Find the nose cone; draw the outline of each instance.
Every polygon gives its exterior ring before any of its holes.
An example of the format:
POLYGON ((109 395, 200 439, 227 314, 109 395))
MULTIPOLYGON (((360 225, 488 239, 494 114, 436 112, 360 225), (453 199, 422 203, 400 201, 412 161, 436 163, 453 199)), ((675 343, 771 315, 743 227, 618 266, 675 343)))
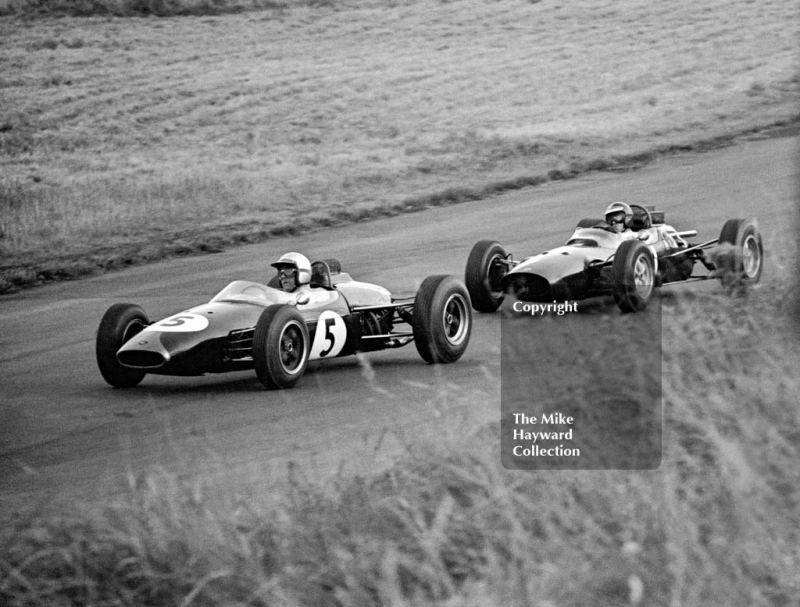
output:
POLYGON ((597 252, 579 247, 562 246, 524 260, 503 277, 501 285, 504 291, 513 295, 521 301, 539 301, 557 299, 569 299, 579 294, 586 282, 586 269, 589 262, 597 260, 597 252))
POLYGON ((536 274, 524 272, 516 272, 505 275, 501 282, 502 290, 506 293, 512 295, 521 301, 538 301, 542 299, 548 299, 552 290, 549 281, 543 277, 536 274))
MULTIPOLYGON (((590 258, 584 249, 578 247, 562 246, 527 259, 514 268, 510 274, 519 272, 538 275, 552 284, 578 273, 583 272, 590 258)), ((593 254, 590 259, 596 259, 593 254)))
POLYGON ((139 334, 126 343, 117 353, 117 358, 120 363, 128 367, 143 369, 157 369, 163 367, 170 359, 170 354, 161 342, 159 333, 152 331, 147 331, 139 334))

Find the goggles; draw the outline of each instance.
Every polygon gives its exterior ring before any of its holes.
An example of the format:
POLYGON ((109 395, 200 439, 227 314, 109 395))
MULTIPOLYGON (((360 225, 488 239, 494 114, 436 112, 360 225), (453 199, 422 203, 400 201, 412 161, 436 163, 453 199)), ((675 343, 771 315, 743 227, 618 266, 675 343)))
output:
POLYGON ((285 268, 280 270, 279 271, 278 275, 280 279, 288 278, 294 278, 297 274, 297 268, 285 268))

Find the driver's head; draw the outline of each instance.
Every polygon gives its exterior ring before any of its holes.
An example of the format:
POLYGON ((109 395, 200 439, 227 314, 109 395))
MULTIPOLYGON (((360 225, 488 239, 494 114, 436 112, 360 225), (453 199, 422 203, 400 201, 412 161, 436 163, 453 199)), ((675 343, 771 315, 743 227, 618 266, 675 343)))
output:
POLYGON ((621 232, 630 227, 632 222, 633 214, 631 207, 627 204, 623 202, 614 202, 607 207, 604 216, 605 222, 617 233, 621 232))
POLYGON ((287 292, 294 292, 298 287, 309 283, 311 278, 311 265, 307 257, 299 253, 291 252, 283 255, 276 262, 271 265, 278 270, 278 274, 283 290, 287 292))

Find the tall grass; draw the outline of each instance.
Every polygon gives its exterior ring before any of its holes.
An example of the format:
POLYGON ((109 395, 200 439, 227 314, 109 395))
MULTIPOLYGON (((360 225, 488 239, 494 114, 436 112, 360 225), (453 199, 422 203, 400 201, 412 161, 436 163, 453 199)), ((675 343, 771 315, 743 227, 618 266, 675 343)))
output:
POLYGON ((316 484, 304 479, 301 470, 290 467, 289 482, 276 502, 251 494, 222 493, 206 478, 182 478, 160 471, 130 480, 120 501, 88 514, 77 510, 58 519, 33 516, 19 518, 0 544, 0 602, 10 605, 444 605, 551 605, 746 606, 789 605, 800 593, 800 471, 798 467, 797 353, 782 329, 787 310, 770 295, 757 290, 731 299, 717 293, 666 297, 664 304, 664 459, 658 471, 510 472, 500 467, 498 427, 491 425, 468 437, 409 444, 405 455, 383 473, 316 484))
POLYGON ((168 180, 151 182, 132 187, 125 179, 88 181, 77 186, 69 184, 57 189, 24 184, 18 180, 0 180, 0 206, 3 234, 1 245, 7 253, 20 252, 32 254, 32 241, 48 242, 49 256, 58 251, 69 251, 82 241, 90 240, 100 245, 113 243, 124 245, 126 240, 150 233, 155 237, 167 229, 172 233, 180 232, 181 227, 199 229, 206 221, 224 225, 226 217, 234 216, 245 199, 256 199, 252 192, 243 191, 242 184, 227 182, 216 178, 200 175, 172 177, 168 180))

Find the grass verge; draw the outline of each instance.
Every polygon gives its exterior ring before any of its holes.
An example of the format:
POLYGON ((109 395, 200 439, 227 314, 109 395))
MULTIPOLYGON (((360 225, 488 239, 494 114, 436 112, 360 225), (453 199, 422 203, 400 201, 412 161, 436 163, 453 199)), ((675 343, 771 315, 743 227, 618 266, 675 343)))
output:
MULTIPOLYGON (((774 125, 797 123, 798 77, 792 9, 778 2, 763 7, 748 0, 709 0, 699 13, 695 2, 679 0, 664 8, 643 0, 631 0, 623 10, 585 0, 568 3, 465 0, 455 4, 359 0, 343 5, 298 2, 285 9, 145 19, 101 16, 0 19, 0 96, 0 291, 5 291, 170 256, 219 250, 223 246, 491 195, 495 192, 597 170, 630 168, 660 154, 713 146, 774 125)), ((99 15, 110 7, 182 10, 197 4, 220 10, 246 4, 246 0, 93 1, 0 2, 0 6, 93 7, 99 15)))
POLYGON ((0 5, 0 16, 21 15, 29 18, 58 17, 70 16, 75 17, 104 16, 127 17, 138 16, 142 17, 201 16, 210 16, 270 9, 280 10, 290 6, 317 5, 322 6, 328 3, 324 0, 309 0, 305 3, 291 0, 287 2, 279 0, 1 0, 0 5))
MULTIPOLYGON (((179 222, 177 217, 165 217, 157 224, 147 209, 137 208, 136 213, 145 212, 146 219, 138 227, 127 217, 121 217, 127 205, 117 194, 106 192, 108 212, 105 218, 91 217, 93 235, 85 246, 64 245, 63 239, 71 240, 75 234, 43 234, 52 245, 37 255, 29 251, 16 254, 6 253, 0 261, 0 294, 62 280, 71 280, 105 271, 119 269, 179 256, 215 253, 232 246, 262 242, 274 237, 295 235, 324 228, 420 211, 429 208, 488 198, 502 192, 540 185, 551 181, 571 179, 593 171, 634 170, 658 158, 679 153, 705 151, 733 144, 738 138, 773 132, 780 134, 793 131, 800 123, 799 119, 738 134, 690 143, 670 144, 637 153, 578 159, 566 166, 539 174, 525 175, 477 186, 453 187, 384 204, 378 203, 352 208, 334 206, 332 210, 321 208, 312 213, 291 213, 276 217, 273 212, 245 221, 171 228, 179 222), (103 229, 108 229, 109 236, 102 236, 103 229)), ((33 230, 49 231, 47 215, 70 216, 69 194, 31 187, 23 182, 0 182, 0 206, 6 219, 0 223, 0 232, 13 230, 8 226, 29 223, 39 226, 33 230), (51 210, 30 215, 30 208, 51 210), (23 209, 26 216, 15 217, 16 211, 23 209)), ((168 196, 188 201, 172 203, 178 211, 188 205, 203 206, 197 201, 210 195, 212 208, 225 186, 185 182, 178 186, 179 190, 168 196)), ((85 205, 85 201, 76 195, 75 206, 85 205)), ((228 198, 236 196, 229 191, 222 194, 228 198)))

